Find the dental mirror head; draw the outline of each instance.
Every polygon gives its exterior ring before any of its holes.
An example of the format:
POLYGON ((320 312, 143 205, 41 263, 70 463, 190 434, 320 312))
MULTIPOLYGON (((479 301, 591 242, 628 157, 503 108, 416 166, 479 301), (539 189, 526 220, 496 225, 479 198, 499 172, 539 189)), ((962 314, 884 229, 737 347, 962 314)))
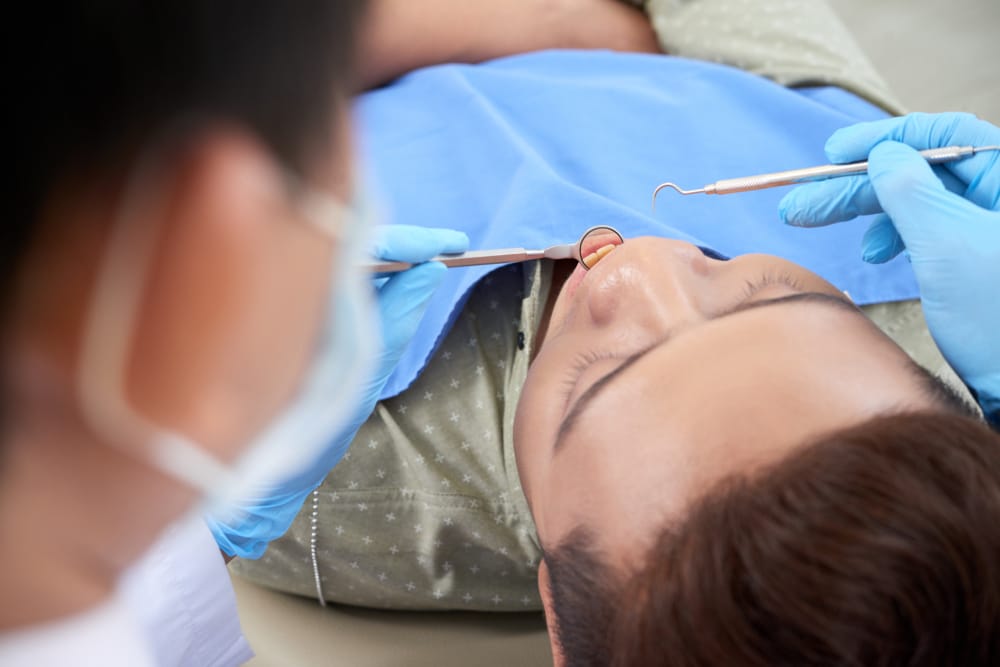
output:
POLYGON ((576 258, 585 269, 589 270, 608 254, 624 241, 620 233, 611 226, 594 226, 585 231, 578 242, 576 249, 576 258))

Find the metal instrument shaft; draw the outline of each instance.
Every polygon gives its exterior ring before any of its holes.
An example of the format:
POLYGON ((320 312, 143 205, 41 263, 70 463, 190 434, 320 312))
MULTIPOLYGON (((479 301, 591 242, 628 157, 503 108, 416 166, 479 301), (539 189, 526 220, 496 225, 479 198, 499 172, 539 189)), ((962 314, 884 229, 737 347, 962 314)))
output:
MULTIPOLYGON (((700 194, 729 194, 822 180, 838 177, 866 173, 868 166, 868 160, 843 164, 832 164, 756 175, 745 177, 720 180, 697 189, 686 190, 671 182, 662 183, 653 191, 653 207, 655 211, 656 195, 665 188, 671 188, 683 195, 700 194)), ((931 164, 937 164, 965 158, 984 151, 1000 151, 1000 146, 950 146, 919 151, 921 155, 931 164)))
MULTIPOLYGON (((458 267, 513 263, 545 258, 554 260, 573 259, 579 262, 589 271, 590 262, 600 258, 592 258, 592 253, 609 244, 616 245, 623 243, 623 236, 611 226, 597 225, 586 230, 577 242, 557 245, 542 249, 509 248, 490 250, 478 250, 452 254, 439 255, 429 260, 442 263, 449 267, 458 267)), ((366 270, 378 274, 399 272, 411 268, 413 263, 372 259, 361 266, 366 270)))
MULTIPOLYGON (((527 261, 541 258, 546 256, 544 250, 530 250, 522 248, 504 248, 506 249, 472 251, 451 255, 441 255, 434 257, 432 261, 440 262, 449 267, 457 267, 487 264, 498 264, 527 261)), ((368 270, 375 273, 387 273, 403 271, 412 267, 412 263, 388 261, 373 261, 364 266, 368 270)), ((564 256, 571 257, 569 250, 564 256)))

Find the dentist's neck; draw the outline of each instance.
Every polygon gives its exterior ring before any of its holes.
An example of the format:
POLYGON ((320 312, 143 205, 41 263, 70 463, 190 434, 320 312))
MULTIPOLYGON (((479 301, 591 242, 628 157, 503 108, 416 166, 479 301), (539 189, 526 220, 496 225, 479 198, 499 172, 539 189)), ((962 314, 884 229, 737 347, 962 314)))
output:
POLYGON ((150 547, 161 532, 193 502, 194 494, 125 452, 94 439, 78 418, 70 392, 56 370, 30 361, 30 352, 10 361, 0 454, 0 589, 5 604, 0 605, 0 631, 55 620, 96 606, 111 595, 123 571, 150 547))

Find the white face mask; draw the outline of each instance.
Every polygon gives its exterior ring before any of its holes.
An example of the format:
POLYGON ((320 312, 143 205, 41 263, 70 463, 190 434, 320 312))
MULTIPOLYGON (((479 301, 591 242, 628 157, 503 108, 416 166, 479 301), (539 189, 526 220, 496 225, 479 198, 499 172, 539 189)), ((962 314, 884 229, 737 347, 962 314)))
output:
MULTIPOLYGON (((255 437, 233 464, 223 463, 189 437, 146 419, 130 406, 125 393, 127 364, 156 232, 155 225, 143 224, 137 213, 143 210, 142 189, 132 186, 113 229, 86 322, 77 385, 84 419, 100 438, 142 458, 165 473, 201 491, 212 508, 229 506, 231 501, 249 497, 275 483, 304 472, 355 415, 360 388, 371 373, 380 344, 378 323, 369 276, 361 274, 356 267, 369 226, 358 212, 319 192, 303 194, 301 210, 304 217, 338 242, 338 252, 333 253, 327 313, 317 347, 294 399, 255 437)), ((144 185, 145 178, 137 178, 134 185, 144 185)))

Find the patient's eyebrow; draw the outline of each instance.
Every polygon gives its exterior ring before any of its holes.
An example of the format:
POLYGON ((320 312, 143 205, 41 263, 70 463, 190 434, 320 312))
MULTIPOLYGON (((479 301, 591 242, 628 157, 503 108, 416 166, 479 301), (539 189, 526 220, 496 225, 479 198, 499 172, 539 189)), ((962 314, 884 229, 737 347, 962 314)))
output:
MULTIPOLYGON (((557 453, 561 448, 567 436, 580 416, 589 406, 621 373, 653 351, 660 348, 672 338, 672 332, 668 331, 662 338, 652 345, 626 358, 624 362, 594 383, 583 393, 563 419, 558 429, 553 452, 557 453)), ((845 310, 861 317, 866 317, 862 311, 853 303, 841 297, 821 292, 802 292, 780 297, 740 303, 714 315, 712 319, 717 320, 739 313, 759 308, 792 303, 815 303, 845 310)))

